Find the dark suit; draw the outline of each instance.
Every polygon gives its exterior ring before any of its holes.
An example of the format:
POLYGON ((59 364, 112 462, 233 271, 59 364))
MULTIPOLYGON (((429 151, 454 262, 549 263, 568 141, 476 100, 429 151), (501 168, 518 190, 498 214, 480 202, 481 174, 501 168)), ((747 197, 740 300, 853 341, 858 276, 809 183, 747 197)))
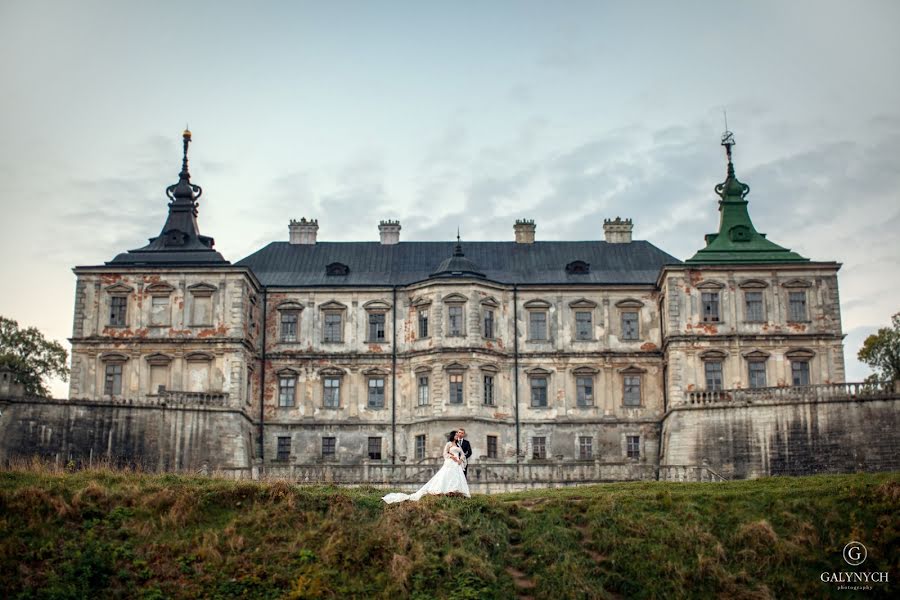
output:
POLYGON ((466 466, 464 469, 464 474, 467 479, 467 475, 468 459, 472 456, 472 451, 470 443, 465 439, 458 442, 458 444, 465 456, 467 461, 466 466))

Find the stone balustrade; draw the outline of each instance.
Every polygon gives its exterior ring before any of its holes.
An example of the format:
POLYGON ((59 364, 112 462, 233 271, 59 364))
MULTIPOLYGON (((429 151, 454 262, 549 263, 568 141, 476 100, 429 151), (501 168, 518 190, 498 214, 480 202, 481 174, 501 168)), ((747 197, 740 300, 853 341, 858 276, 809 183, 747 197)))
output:
POLYGON ((687 395, 687 404, 692 405, 727 404, 746 404, 780 402, 812 402, 836 399, 873 398, 890 398, 896 396, 894 384, 889 382, 867 383, 836 383, 802 386, 790 386, 736 389, 691 391, 687 395))

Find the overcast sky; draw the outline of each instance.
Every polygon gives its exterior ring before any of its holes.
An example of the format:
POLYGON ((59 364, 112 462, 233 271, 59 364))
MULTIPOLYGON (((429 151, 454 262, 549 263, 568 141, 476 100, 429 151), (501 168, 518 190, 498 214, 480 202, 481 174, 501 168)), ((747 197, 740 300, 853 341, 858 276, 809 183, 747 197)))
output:
MULTIPOLYGON (((400 219, 403 240, 447 240, 460 228, 465 240, 511 240, 515 218, 535 218, 538 240, 601 239, 603 217, 633 217, 636 235, 685 260, 719 224, 713 186, 724 178, 722 108, 737 141, 735 159, 738 176, 751 186, 750 209, 756 227, 774 241, 814 260, 838 261, 848 380, 861 380, 869 371, 854 359, 862 340, 900 309, 900 35, 900 1, 522 2, 60 2, 0 0, 0 198, 3 208, 0 230, 0 313, 62 341, 71 334, 76 265, 100 264, 158 234, 166 215, 165 187, 178 179, 182 128, 188 122, 195 137, 190 156, 193 180, 204 188, 198 221, 225 257, 234 262, 272 240, 286 240, 289 218, 318 217, 320 240, 376 240, 379 219, 400 219)), ((67 385, 56 383, 53 394, 65 397, 67 385)))

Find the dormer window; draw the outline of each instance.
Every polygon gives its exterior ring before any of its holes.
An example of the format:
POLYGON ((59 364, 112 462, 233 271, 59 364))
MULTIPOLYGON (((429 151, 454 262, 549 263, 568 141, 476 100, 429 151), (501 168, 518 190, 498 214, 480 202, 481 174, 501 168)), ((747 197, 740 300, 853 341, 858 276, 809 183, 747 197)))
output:
POLYGON ((586 274, 590 273, 590 264, 586 262, 580 260, 576 260, 571 262, 566 265, 565 269, 567 274, 573 274, 577 275, 582 274, 586 274))
POLYGON ((326 276, 345 276, 349 275, 350 270, 348 266, 342 263, 336 262, 326 265, 326 276))

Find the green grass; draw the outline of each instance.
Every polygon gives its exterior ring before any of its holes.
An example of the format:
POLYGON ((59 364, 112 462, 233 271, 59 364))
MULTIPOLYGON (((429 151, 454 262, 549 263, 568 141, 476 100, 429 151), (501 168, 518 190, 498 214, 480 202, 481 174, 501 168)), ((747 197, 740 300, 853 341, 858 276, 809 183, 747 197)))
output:
MULTIPOLYGON (((205 478, 92 471, 70 474, 33 470, 0 471, 0 597, 17 598, 381 598, 614 598, 779 598, 856 597, 820 581, 821 572, 854 570, 841 560, 842 547, 852 539, 866 544, 870 558, 858 570, 889 571, 892 580, 898 576, 898 505, 900 501, 900 474, 865 474, 698 484, 629 483, 462 498, 436 497, 386 507, 380 500, 383 490, 229 481, 205 478)), ((897 593, 892 581, 858 597, 888 597, 897 593)))

